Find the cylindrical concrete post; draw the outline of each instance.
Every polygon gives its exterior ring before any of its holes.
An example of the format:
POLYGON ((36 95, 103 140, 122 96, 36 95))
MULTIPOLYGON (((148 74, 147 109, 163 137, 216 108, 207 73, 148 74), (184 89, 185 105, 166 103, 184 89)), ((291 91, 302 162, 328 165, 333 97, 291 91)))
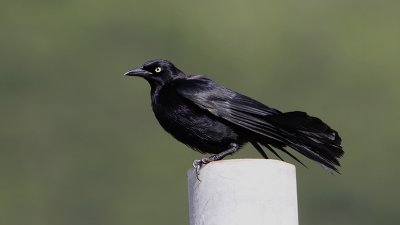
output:
POLYGON ((199 177, 200 181, 196 178, 196 173, 194 169, 188 171, 190 225, 298 225, 298 219, 297 198, 295 166, 278 160, 252 159, 237 159, 235 160, 223 160, 210 163, 203 167, 200 171, 199 177))

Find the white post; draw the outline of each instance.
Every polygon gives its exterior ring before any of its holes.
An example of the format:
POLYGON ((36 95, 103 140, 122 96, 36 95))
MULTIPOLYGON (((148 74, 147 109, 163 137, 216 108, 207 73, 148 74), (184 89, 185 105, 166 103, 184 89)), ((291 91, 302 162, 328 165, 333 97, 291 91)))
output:
POLYGON ((295 166, 278 160, 254 159, 237 159, 235 160, 223 160, 210 163, 205 166, 200 170, 199 181, 196 176, 195 169, 188 170, 190 225, 298 225, 298 219, 297 198, 295 166))

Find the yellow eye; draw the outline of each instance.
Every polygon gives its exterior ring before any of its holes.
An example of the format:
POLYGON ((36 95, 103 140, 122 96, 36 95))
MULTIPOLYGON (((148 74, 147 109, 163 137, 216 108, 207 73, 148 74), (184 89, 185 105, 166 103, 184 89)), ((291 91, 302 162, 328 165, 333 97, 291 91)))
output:
POLYGON ((160 71, 161 73, 161 67, 157 67, 156 69, 155 67, 155 72, 159 73, 160 71))

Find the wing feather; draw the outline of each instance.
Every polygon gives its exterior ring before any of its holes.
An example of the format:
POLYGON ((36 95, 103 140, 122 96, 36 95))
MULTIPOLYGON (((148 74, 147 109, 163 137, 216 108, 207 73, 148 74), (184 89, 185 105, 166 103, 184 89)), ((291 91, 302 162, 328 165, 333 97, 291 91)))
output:
POLYGON ((179 94, 199 107, 208 111, 214 115, 224 119, 236 125, 248 130, 277 141, 283 141, 283 137, 280 136, 276 127, 266 121, 263 117, 270 115, 280 114, 279 110, 272 109, 257 101, 228 89, 204 77, 201 77, 197 79, 184 79, 175 81, 176 85, 176 89, 179 94))

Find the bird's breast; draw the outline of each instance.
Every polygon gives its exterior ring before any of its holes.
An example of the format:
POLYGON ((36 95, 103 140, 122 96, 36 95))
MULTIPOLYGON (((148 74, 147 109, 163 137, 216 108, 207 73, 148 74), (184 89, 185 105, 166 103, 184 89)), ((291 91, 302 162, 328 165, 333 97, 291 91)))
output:
POLYGON ((239 137, 237 133, 221 119, 202 109, 176 93, 171 92, 163 93, 162 92, 153 99, 152 104, 153 111, 161 126, 169 133, 178 140, 191 147, 202 152, 217 153, 226 149, 231 142, 236 142, 239 137))

